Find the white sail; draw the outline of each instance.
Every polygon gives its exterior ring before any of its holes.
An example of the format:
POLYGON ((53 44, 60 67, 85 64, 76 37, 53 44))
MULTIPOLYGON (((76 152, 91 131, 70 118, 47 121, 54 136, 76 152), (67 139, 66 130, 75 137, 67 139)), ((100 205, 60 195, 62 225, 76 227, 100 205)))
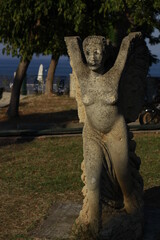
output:
POLYGON ((37 81, 42 84, 43 82, 43 64, 40 64, 37 77, 37 81))

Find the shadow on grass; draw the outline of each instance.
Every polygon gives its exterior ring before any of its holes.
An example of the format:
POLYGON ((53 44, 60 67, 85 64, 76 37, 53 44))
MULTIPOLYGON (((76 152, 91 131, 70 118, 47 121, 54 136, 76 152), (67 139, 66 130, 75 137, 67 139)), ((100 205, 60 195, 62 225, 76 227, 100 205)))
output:
POLYGON ((15 129, 17 130, 25 128, 26 129, 48 129, 51 124, 54 126, 54 124, 58 126, 59 124, 60 126, 68 122, 73 122, 77 121, 78 123, 78 117, 77 110, 69 110, 67 111, 56 112, 44 113, 36 113, 25 115, 20 115, 19 118, 15 119, 10 119, 2 120, 0 123, 0 131, 15 129))
POLYGON ((67 111, 56 112, 44 113, 36 113, 27 115, 23 115, 19 117, 19 120, 22 121, 28 120, 37 122, 36 121, 40 122, 40 121, 44 122, 44 121, 52 123, 59 123, 63 122, 70 121, 78 120, 78 117, 77 110, 69 110, 67 111))
POLYGON ((4 138, 0 138, 0 147, 3 147, 14 144, 19 144, 28 143, 34 140, 36 138, 34 137, 29 136, 31 137, 18 136, 20 137, 12 137, 4 138))
POLYGON ((57 127, 64 128, 68 125, 66 124, 69 123, 72 128, 72 123, 79 123, 78 117, 77 110, 69 110, 67 111, 56 112, 46 113, 36 113, 25 115, 20 115, 19 118, 15 119, 10 119, 2 121, 0 121, 0 147, 5 146, 13 144, 21 144, 25 142, 28 142, 33 141, 36 135, 35 133, 40 130, 51 129, 56 129, 57 127))
POLYGON ((155 207, 160 208, 160 186, 158 186, 145 190, 144 195, 144 201, 146 206, 151 206, 155 207))

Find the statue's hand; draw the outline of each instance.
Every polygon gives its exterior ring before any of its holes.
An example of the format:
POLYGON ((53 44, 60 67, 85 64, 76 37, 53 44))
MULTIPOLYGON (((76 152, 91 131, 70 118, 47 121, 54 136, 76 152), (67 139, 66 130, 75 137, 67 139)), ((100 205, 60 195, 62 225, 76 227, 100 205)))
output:
POLYGON ((122 41, 121 47, 127 51, 128 48, 128 56, 132 54, 134 51, 136 45, 140 42, 141 42, 142 38, 142 36, 141 32, 132 32, 128 34, 122 41))
POLYGON ((141 38, 142 37, 142 33, 140 32, 132 32, 128 34, 128 37, 130 42, 134 39, 141 38))
POLYGON ((132 32, 130 33, 125 37, 124 38, 122 41, 122 45, 121 43, 122 46, 127 48, 128 47, 131 45, 134 45, 134 43, 136 40, 141 38, 142 36, 141 32, 132 32))

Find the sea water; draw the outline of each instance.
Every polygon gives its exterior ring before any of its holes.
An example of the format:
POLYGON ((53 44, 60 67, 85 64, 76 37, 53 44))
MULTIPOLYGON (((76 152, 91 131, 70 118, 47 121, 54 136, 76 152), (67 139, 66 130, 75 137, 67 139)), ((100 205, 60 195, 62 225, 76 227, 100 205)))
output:
MULTIPOLYGON (((18 58, 4 57, 0 57, 0 76, 3 76, 14 77, 14 71, 15 73, 19 63, 19 59, 18 58)), ((51 58, 48 56, 45 56, 41 57, 34 57, 30 63, 30 64, 27 71, 27 75, 30 76, 37 76, 40 64, 44 65, 43 66, 43 74, 46 75, 49 67, 51 58)), ((72 71, 70 64, 69 58, 66 56, 61 56, 59 60, 56 69, 55 76, 69 76, 69 75, 72 71)), ((156 64, 152 64, 151 68, 150 66, 149 74, 153 77, 160 77, 160 62, 156 64)))
MULTIPOLYGON (((16 72, 20 59, 16 58, 6 57, 0 57, 0 87, 5 87, 6 90, 9 90, 13 82, 15 72, 16 72)), ((43 56, 39 57, 33 57, 32 61, 31 61, 27 70, 26 81, 27 79, 27 84, 30 86, 35 84, 37 80, 39 68, 42 63, 43 67, 43 81, 45 82, 51 59, 51 56, 43 56)), ((65 81, 65 84, 69 85, 69 76, 72 71, 70 64, 69 58, 67 56, 64 56, 60 57, 57 65, 55 73, 54 82, 55 88, 58 81, 59 83, 61 80, 65 81)))
MULTIPOLYGON (((12 83, 14 78, 14 73, 15 73, 18 66, 20 60, 18 58, 6 57, 0 56, 0 87, 4 85, 12 83)), ((40 64, 44 65, 43 66, 43 77, 44 81, 45 81, 50 63, 51 57, 52 56, 44 56, 36 57, 34 56, 28 68, 27 73, 27 83, 30 84, 34 84, 37 78, 40 64)), ((70 64, 69 58, 66 56, 61 56, 59 59, 56 69, 55 74, 55 79, 63 79, 68 82, 69 80, 69 76, 72 71, 70 64)), ((152 65, 149 70, 148 75, 152 77, 160 77, 160 62, 152 65)))
MULTIPOLYGON (((0 76, 14 76, 14 71, 15 73, 18 66, 20 60, 17 58, 6 57, 2 58, 1 56, 0 61, 0 76)), ((30 76, 37 76, 40 64, 44 65, 43 66, 43 74, 47 75, 47 73, 50 63, 51 58, 48 56, 33 58, 32 61, 31 61, 27 71, 27 75, 30 76)), ((59 60, 56 69, 55 76, 70 76, 68 75, 72 72, 69 60, 69 58, 65 56, 61 56, 59 60)))

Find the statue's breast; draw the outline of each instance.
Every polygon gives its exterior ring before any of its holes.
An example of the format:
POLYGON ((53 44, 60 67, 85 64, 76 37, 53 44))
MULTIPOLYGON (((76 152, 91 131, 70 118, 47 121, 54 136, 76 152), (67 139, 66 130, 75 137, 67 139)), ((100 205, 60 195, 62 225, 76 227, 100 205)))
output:
POLYGON ((87 94, 82 95, 82 101, 85 106, 88 106, 94 104, 94 97, 89 94, 85 93, 87 94))
POLYGON ((116 103, 118 99, 118 92, 116 87, 109 79, 105 79, 102 77, 96 77, 94 78, 85 80, 81 86, 82 100, 82 101, 85 106, 89 106, 97 102, 101 102, 102 105, 112 105, 116 104, 116 103))
POLYGON ((112 92, 107 92, 106 90, 106 92, 101 94, 100 92, 99 97, 99 101, 103 102, 102 103, 102 104, 115 105, 117 102, 118 101, 118 97, 117 92, 111 91, 112 92))

